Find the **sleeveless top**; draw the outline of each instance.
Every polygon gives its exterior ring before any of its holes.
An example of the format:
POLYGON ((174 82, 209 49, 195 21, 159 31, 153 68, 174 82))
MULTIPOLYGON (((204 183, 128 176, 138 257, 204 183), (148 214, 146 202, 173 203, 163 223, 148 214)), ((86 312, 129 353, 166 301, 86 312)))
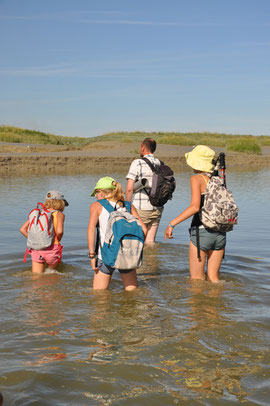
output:
MULTIPOLYGON (((202 223, 199 216, 199 212, 195 213, 192 219, 191 226, 192 227, 201 226, 202 224, 202 223)), ((204 194, 201 194, 200 210, 203 206, 204 202, 204 194)))
MULTIPOLYGON (((200 219, 199 214, 199 210, 198 212, 194 214, 193 219, 192 217, 191 227, 194 227, 203 225, 200 219)), ((200 209, 203 207, 204 201, 204 192, 201 196, 200 209)), ((207 186, 208 181, 207 183, 205 179, 202 175, 210 176, 206 173, 201 173, 200 175, 202 176, 207 186)))

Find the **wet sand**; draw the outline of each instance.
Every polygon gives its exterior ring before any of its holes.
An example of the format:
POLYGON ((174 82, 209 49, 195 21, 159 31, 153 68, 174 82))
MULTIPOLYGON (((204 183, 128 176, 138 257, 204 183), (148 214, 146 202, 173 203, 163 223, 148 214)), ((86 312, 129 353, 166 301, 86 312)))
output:
MULTIPOLYGON (((41 173, 59 174, 99 173, 108 173, 111 171, 122 173, 127 171, 132 160, 138 157, 138 143, 118 143, 111 141, 94 143, 82 148, 52 145, 31 145, 0 143, 0 175, 23 175, 41 173)), ((226 151, 226 148, 220 148, 212 147, 218 153, 222 151, 226 153, 226 159, 227 169, 237 170, 259 170, 270 166, 270 147, 264 147, 261 155, 245 154, 226 151)), ((165 145, 159 144, 155 155, 160 159, 165 161, 175 172, 189 170, 185 162, 184 153, 193 149, 189 146, 185 146, 165 145)))

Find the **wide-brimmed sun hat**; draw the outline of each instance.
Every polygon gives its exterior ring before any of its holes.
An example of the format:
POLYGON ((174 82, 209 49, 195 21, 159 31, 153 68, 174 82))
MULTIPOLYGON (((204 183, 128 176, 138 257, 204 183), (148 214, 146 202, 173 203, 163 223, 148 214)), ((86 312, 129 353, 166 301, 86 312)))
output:
POLYGON ((208 147, 204 145, 197 145, 192 151, 185 154, 186 161, 189 166, 196 170, 202 171, 205 172, 210 172, 210 173, 214 170, 214 166, 213 161, 215 155, 215 151, 208 147))
POLYGON ((116 187, 115 183, 116 181, 112 178, 108 176, 102 178, 100 178, 96 184, 96 185, 91 195, 92 196, 94 196, 96 191, 96 190, 109 189, 115 189, 116 187))
POLYGON ((63 200, 65 204, 65 206, 69 206, 69 203, 65 200, 64 196, 61 192, 54 190, 49 191, 46 195, 45 200, 63 200))

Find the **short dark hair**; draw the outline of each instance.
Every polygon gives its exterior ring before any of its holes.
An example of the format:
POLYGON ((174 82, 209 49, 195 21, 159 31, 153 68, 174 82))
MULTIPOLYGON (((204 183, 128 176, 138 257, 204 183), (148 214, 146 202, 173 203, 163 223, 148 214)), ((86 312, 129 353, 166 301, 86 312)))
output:
POLYGON ((146 148, 148 150, 152 153, 154 153, 156 149, 156 141, 154 139, 150 138, 147 138, 143 140, 142 143, 146 148))

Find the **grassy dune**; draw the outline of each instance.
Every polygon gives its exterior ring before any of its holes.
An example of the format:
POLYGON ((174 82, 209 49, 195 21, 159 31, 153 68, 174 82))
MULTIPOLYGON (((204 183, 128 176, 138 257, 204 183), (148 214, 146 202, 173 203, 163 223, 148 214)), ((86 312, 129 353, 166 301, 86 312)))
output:
POLYGON ((185 133, 180 133, 170 132, 172 133, 156 132, 151 133, 137 132, 130 133, 126 132, 121 132, 117 133, 110 133, 102 136, 104 140, 107 138, 107 140, 117 139, 124 143, 132 142, 134 141, 138 142, 146 137, 152 137, 160 144, 187 146, 192 146, 200 144, 207 145, 214 147, 226 147, 228 150, 253 154, 261 154, 261 146, 270 146, 270 136, 237 135, 218 133, 203 132, 185 133))
POLYGON ((79 146, 83 146, 89 143, 89 138, 71 137, 67 137, 35 131, 26 129, 22 129, 17 127, 7 126, 0 126, 0 141, 3 142, 21 143, 36 144, 66 145, 79 146))
POLYGON ((8 126, 0 126, 0 141, 4 142, 40 144, 67 145, 81 147, 98 142, 115 141, 119 143, 127 143, 138 142, 147 137, 152 137, 160 144, 187 146, 192 146, 200 144, 208 145, 214 147, 226 147, 228 150, 253 154, 261 154, 261 146, 270 146, 270 136, 237 135, 205 132, 182 133, 170 132, 155 132, 151 133, 141 132, 115 132, 109 133, 96 137, 89 138, 73 137, 67 137, 40 132, 31 130, 8 126))

